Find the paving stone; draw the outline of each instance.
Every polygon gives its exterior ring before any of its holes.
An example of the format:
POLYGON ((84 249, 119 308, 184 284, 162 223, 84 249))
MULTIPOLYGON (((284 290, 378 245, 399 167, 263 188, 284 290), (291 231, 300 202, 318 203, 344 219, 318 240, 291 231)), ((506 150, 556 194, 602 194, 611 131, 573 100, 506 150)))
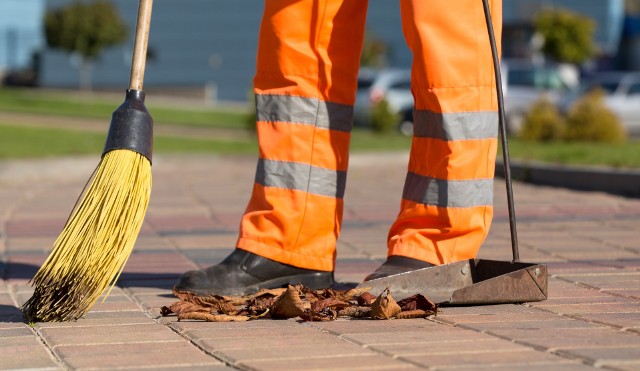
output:
POLYGON ((513 329, 528 330, 551 329, 591 328, 607 328, 606 326, 598 324, 591 323, 584 320, 556 317, 558 318, 544 321, 517 321, 494 323, 496 322, 482 323, 466 323, 460 327, 469 328, 479 331, 485 331, 495 329, 501 329, 506 328, 513 329))
POLYGON ((276 371, 285 370, 407 370, 420 369, 416 366, 408 363, 382 356, 369 354, 367 355, 351 355, 343 356, 329 355, 322 357, 307 357, 298 360, 286 359, 244 361, 239 362, 238 366, 246 367, 253 370, 272 370, 276 371))
POLYGON ((464 340, 485 340, 494 339, 494 337, 481 333, 469 330, 458 329, 447 331, 439 331, 435 328, 430 331, 413 331, 391 332, 357 333, 344 334, 340 336, 343 339, 353 342, 371 347, 372 346, 384 344, 413 344, 417 342, 425 343, 432 342, 444 342, 464 340))
POLYGON ((245 348, 225 349, 212 352, 215 356, 233 365, 250 361, 277 360, 303 360, 307 358, 350 356, 372 356, 376 354, 360 346, 344 342, 333 342, 314 344, 300 344, 291 343, 281 346, 270 346, 269 340, 264 340, 260 341, 257 339, 255 348, 245 348))
POLYGON ((285 337, 279 336, 239 337, 218 337, 214 338, 202 337, 190 337, 193 341, 204 349, 213 352, 213 351, 244 350, 253 352, 256 349, 263 348, 286 349, 287 346, 295 345, 296 346, 329 346, 341 343, 336 337, 325 334, 307 334, 300 335, 288 335, 285 337))
POLYGON ((84 317, 72 322, 43 322, 35 324, 36 328, 60 328, 83 327, 91 328, 95 326, 126 325, 141 324, 148 324, 155 323, 152 318, 139 311, 129 311, 95 312, 89 311, 84 317))
POLYGON ((92 344, 127 343, 133 343, 155 341, 175 341, 181 339, 179 335, 162 325, 153 323, 151 324, 135 324, 121 325, 116 322, 114 324, 101 326, 65 327, 59 327, 55 328, 49 327, 42 328, 39 332, 49 346, 54 347, 64 345, 92 344))
MULTIPOLYGON (((156 365, 152 368, 155 370, 168 371, 222 371, 235 370, 237 369, 232 367, 224 364, 206 365, 196 365, 186 364, 181 366, 161 365, 156 365)), ((149 367, 145 366, 135 367, 131 367, 127 366, 126 369, 127 371, 132 370, 144 370, 148 371, 149 367)), ((91 367, 91 370, 111 370, 111 368, 99 368, 91 367)))
POLYGON ((622 328, 640 328, 640 311, 635 312, 625 312, 603 313, 596 313, 582 314, 578 316, 581 320, 590 321, 622 328))
POLYGON ((133 342, 111 344, 73 345, 58 346, 54 350, 57 356, 72 369, 92 368, 98 365, 101 368, 111 369, 141 366, 151 369, 160 366, 182 367, 187 366, 223 366, 221 362, 183 341, 137 343, 133 342))
MULTIPOLYGON (((276 333, 283 328, 298 328, 302 326, 292 319, 293 320, 259 320, 239 323, 237 322, 212 322, 190 321, 171 322, 170 327, 179 333, 186 334, 190 331, 197 330, 205 331, 203 337, 207 336, 206 332, 214 334, 231 330, 231 335, 236 331, 247 331, 253 329, 271 329, 272 332, 276 333)), ((238 336, 244 336, 241 332, 238 336)))
POLYGON ((524 313, 512 313, 490 314, 468 314, 442 315, 438 316, 439 321, 452 324, 486 323, 497 323, 517 321, 535 320, 538 321, 552 321, 558 319, 559 315, 554 313, 547 313, 540 311, 536 312, 524 313))
POLYGON ((633 289, 611 289, 601 290, 606 293, 610 293, 616 295, 620 295, 638 300, 640 300, 640 289, 636 288, 631 288, 633 289))
POLYGON ((640 272, 622 272, 618 273, 605 273, 583 274, 563 274, 562 277, 568 280, 581 283, 601 289, 622 289, 626 288, 633 289, 637 289, 640 281, 640 272))
POLYGON ((213 331, 208 328, 204 329, 202 328, 186 330, 183 334, 189 338, 200 339, 231 338, 258 338, 290 336, 309 335, 309 336, 322 335, 317 330, 303 327, 302 326, 290 327, 281 327, 276 331, 272 328, 259 327, 253 328, 248 328, 239 326, 233 328, 229 327, 221 331, 213 331))
POLYGON ((530 349, 524 350, 511 350, 509 351, 497 350, 493 352, 465 353, 461 353, 454 356, 447 354, 410 355, 400 357, 399 359, 411 361, 429 367, 434 367, 439 368, 445 366, 468 367, 475 367, 484 365, 489 366, 498 366, 502 365, 511 367, 528 369, 528 367, 538 364, 545 364, 550 368, 562 369, 565 364, 571 364, 575 362, 547 353, 538 352, 530 349))
POLYGON ((609 294, 608 293, 594 290, 587 291, 577 291, 569 293, 565 293, 565 296, 557 296, 549 295, 548 299, 543 301, 527 303, 527 306, 537 308, 543 308, 566 305, 578 305, 586 303, 600 304, 621 303, 632 303, 633 301, 626 298, 609 294))
POLYGON ((627 362, 625 363, 620 363, 610 364, 612 365, 607 364, 601 365, 601 367, 605 367, 617 370, 624 371, 637 371, 640 367, 640 362, 627 362))
POLYGON ((631 345, 627 346, 621 346, 597 348, 590 347, 588 348, 578 348, 562 350, 557 352, 559 354, 575 357, 587 360, 596 366, 609 365, 616 363, 635 362, 640 364, 640 347, 631 345))
POLYGON ((437 370, 463 370, 467 369, 482 370, 501 370, 510 371, 516 368, 526 369, 528 371, 548 371, 552 370, 567 371, 583 371, 588 370, 592 371, 597 369, 592 366, 576 362, 565 361, 567 362, 550 362, 546 363, 544 362, 532 364, 530 363, 517 365, 513 364, 506 364, 498 365, 494 364, 482 365, 475 365, 463 368, 456 365, 449 367, 446 366, 437 368, 437 370))
POLYGON ((625 332, 612 329, 563 329, 555 331, 550 330, 538 331, 522 331, 505 329, 503 330, 493 330, 492 333, 509 337, 516 340, 520 343, 539 347, 547 349, 567 349, 589 347, 611 347, 632 345, 640 347, 640 336, 625 332))
POLYGON ((22 325, 21 327, 11 328, 0 328, 0 338, 5 339, 10 338, 30 336, 34 336, 32 330, 26 327, 26 325, 22 325))
POLYGON ((573 304, 563 305, 552 305, 540 306, 540 308, 556 313, 564 315, 575 316, 591 313, 609 313, 632 312, 640 312, 640 303, 635 302, 619 303, 599 303, 594 303, 573 304))
POLYGON ((345 319, 338 319, 340 320, 325 322, 314 322, 309 324, 309 326, 340 335, 344 334, 377 333, 387 333, 413 331, 444 332, 449 331, 458 332, 461 330, 450 326, 437 323, 429 320, 421 319, 394 320, 390 321, 368 321, 345 319))
POLYGON ((5 369, 58 369, 59 367, 51 355, 47 352, 45 347, 34 336, 23 336, 21 337, 16 337, 0 338, 0 359, 2 362, 0 368, 5 369))
POLYGON ((423 342, 418 341, 409 343, 391 344, 370 345, 366 348, 380 352, 393 357, 399 356, 416 355, 443 355, 448 354, 454 357, 459 354, 468 353, 472 353, 495 352, 497 348, 502 351, 531 350, 525 346, 519 345, 507 340, 487 337, 467 340, 463 338, 459 340, 446 340, 438 341, 437 333, 433 341, 423 342))

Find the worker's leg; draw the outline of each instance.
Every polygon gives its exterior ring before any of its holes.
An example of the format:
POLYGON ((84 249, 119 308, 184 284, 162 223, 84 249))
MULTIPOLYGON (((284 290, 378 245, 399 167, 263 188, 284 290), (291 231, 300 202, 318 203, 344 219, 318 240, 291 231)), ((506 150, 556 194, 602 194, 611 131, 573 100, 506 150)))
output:
MULTIPOLYGON (((475 257, 488 232, 492 220, 493 182, 497 143, 498 124, 497 101, 491 51, 481 0, 466 0, 443 2, 439 0, 401 0, 403 28, 407 42, 414 55, 412 71, 412 89, 415 100, 414 123, 414 134, 407 175, 401 203, 401 210, 389 233, 387 269, 383 264, 368 280, 403 270, 394 260, 408 260, 406 271, 416 268, 410 266, 413 260, 439 265, 475 257)), ((501 16, 501 0, 490 0, 497 40, 500 46, 501 16)))
MULTIPOLYGON (((245 270, 256 275, 263 265, 268 272, 258 278, 281 286, 282 276, 302 276, 314 278, 301 283, 323 285, 328 276, 332 283, 336 243, 341 223, 351 127, 360 54, 362 46, 367 2, 362 0, 266 0, 262 22, 257 57, 257 72, 254 80, 259 148, 259 157, 252 195, 241 223, 237 249, 232 255, 250 256, 253 263, 245 270), (287 266, 280 274, 273 264, 287 266)), ((212 276, 207 284, 211 287, 225 284, 212 276)), ((233 259, 224 265, 248 265, 233 259)), ((209 276, 219 274, 218 268, 211 268, 209 276)))

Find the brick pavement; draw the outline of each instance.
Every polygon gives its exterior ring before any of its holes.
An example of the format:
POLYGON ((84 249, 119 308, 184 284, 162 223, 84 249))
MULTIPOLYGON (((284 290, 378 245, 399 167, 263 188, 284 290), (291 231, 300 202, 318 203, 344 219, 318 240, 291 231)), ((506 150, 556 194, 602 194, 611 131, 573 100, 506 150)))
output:
MULTIPOLYGON (((160 318, 159 307, 174 302, 170 289, 180 272, 216 263, 228 253, 236 240, 236 229, 252 185, 255 160, 247 157, 175 156, 154 159, 154 187, 150 208, 136 247, 119 282, 109 297, 78 322, 25 324, 17 307, 30 296, 29 280, 43 262, 70 209, 97 160, 93 159, 70 159, 0 162, 0 256, 0 369, 240 369, 263 370, 361 369, 366 370, 401 369, 475 369, 580 370, 596 368, 620 370, 640 370, 640 199, 629 199, 601 193, 581 192, 515 183, 521 261, 548 263, 550 299, 536 303, 443 308, 438 316, 427 319, 379 321, 345 320, 323 323, 301 323, 295 320, 263 320, 241 323, 178 322, 172 317, 160 318)), ((358 282, 384 259, 387 228, 397 212, 406 166, 406 154, 353 155, 349 175, 343 233, 339 241, 336 277, 341 282, 358 282)), ((481 258, 510 260, 510 238, 503 180, 496 180, 496 214, 494 226, 480 253, 481 258)))

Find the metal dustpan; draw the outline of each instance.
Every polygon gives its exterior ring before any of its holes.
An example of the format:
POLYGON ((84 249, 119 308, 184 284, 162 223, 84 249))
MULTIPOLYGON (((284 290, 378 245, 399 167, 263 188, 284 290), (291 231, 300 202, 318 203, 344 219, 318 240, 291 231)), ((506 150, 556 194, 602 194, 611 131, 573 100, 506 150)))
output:
POLYGON ((547 300, 547 267, 543 264, 519 262, 519 256, 508 146, 505 124, 504 104, 500 71, 496 45, 487 2, 483 0, 485 15, 492 51, 499 111, 499 127, 503 154, 513 258, 512 262, 480 259, 474 259, 421 269, 364 282, 357 286, 361 288, 368 288, 372 294, 377 295, 388 288, 395 300, 399 300, 417 294, 421 294, 438 304, 453 305, 466 305, 516 303, 547 300))
POLYGON ((367 288, 370 293, 378 295, 387 287, 396 301, 417 294, 421 294, 437 304, 454 305, 467 305, 517 303, 547 300, 547 269, 545 265, 539 264, 478 259, 472 259, 448 264, 426 268, 381 278, 361 283, 358 287, 367 288))

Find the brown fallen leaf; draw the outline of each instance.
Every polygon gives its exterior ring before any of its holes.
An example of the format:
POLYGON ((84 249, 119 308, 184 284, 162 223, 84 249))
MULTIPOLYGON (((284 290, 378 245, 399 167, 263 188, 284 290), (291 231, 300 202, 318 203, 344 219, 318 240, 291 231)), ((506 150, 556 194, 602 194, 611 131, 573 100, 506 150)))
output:
POLYGON ((398 305, 401 307, 402 311, 425 310, 423 311, 432 312, 434 315, 437 311, 437 305, 419 293, 410 297, 398 301, 398 305))
POLYGON ((166 315, 170 314, 174 314, 179 315, 184 313, 195 312, 199 312, 210 313, 210 310, 193 303, 185 301, 179 301, 174 303, 168 307, 163 307, 161 311, 167 313, 166 315))
POLYGON ((401 308, 395 301, 391 295, 389 290, 387 287, 378 297, 371 306, 371 318, 376 319, 390 319, 394 317, 401 312, 401 308))
POLYGON ((235 305, 244 305, 249 301, 253 299, 260 300, 271 298, 275 298, 283 294, 288 288, 277 288, 275 289, 262 289, 255 293, 248 295, 242 296, 226 297, 229 301, 231 303, 235 305))
POLYGON ((371 306, 371 304, 375 301, 377 297, 368 292, 364 292, 356 297, 356 300, 359 306, 371 306))
POLYGON ((328 298, 321 300, 317 301, 311 304, 311 311, 315 313, 321 312, 327 308, 336 309, 341 309, 349 306, 349 303, 340 300, 336 298, 328 298))
POLYGON ((235 306, 222 296, 211 296, 197 296, 192 298, 193 303, 210 309, 211 313, 212 312, 223 314, 235 315, 239 311, 235 306))
POLYGON ((377 298, 362 288, 343 291, 334 289, 314 290, 298 285, 280 289, 262 290, 252 295, 238 296, 223 296, 211 295, 201 296, 186 292, 173 292, 180 300, 167 307, 161 307, 161 314, 165 316, 176 314, 179 320, 224 321, 244 321, 265 318, 293 318, 298 317, 305 321, 330 321, 340 317, 383 319, 398 318, 423 318, 437 313, 437 305, 420 294, 395 302, 388 289, 377 298))
POLYGON ((371 307, 367 306, 351 306, 346 308, 345 308, 338 311, 337 315, 340 317, 363 318, 371 316, 371 307))
POLYGON ((284 293, 277 298, 277 299, 269 309, 272 317, 279 318, 293 318, 298 317, 305 313, 305 306, 300 297, 300 292, 298 288, 290 285, 284 293))
POLYGON ((425 318, 434 314, 434 312, 432 311, 427 311, 418 309, 416 310, 406 311, 402 311, 396 315, 397 320, 398 319, 404 319, 421 318, 425 318))

